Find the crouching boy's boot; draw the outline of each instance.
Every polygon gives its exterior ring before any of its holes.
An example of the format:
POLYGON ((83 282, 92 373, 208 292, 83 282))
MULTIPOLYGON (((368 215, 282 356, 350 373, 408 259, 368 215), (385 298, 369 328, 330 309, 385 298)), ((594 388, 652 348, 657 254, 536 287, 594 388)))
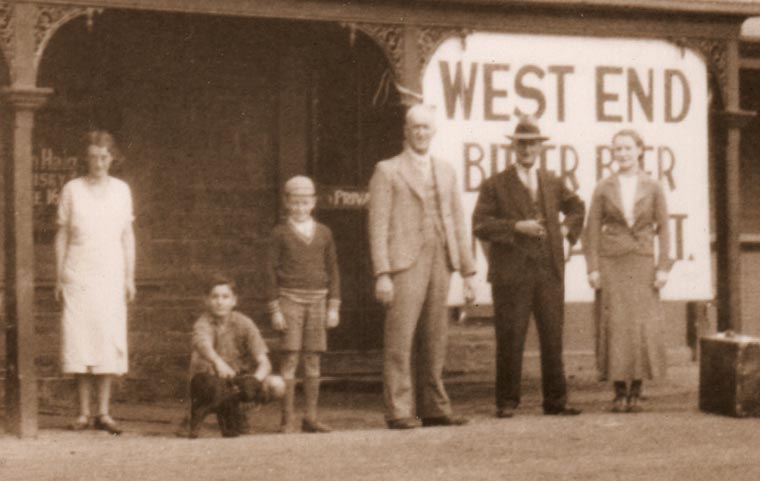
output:
POLYGON ((285 379, 285 392, 282 401, 282 414, 280 431, 283 433, 291 433, 295 432, 295 429, 293 421, 294 414, 295 392, 295 380, 291 379, 285 379))
POLYGON ((324 433, 331 432, 331 428, 325 424, 317 421, 317 406, 319 394, 320 380, 316 377, 305 377, 303 384, 304 393, 306 408, 306 412, 302 424, 302 431, 312 433, 324 433))

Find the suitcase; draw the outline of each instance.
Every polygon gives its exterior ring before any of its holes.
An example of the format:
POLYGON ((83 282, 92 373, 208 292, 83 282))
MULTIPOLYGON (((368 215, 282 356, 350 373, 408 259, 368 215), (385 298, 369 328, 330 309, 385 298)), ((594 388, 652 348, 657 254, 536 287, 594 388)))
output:
POLYGON ((738 417, 760 416, 760 338, 733 334, 720 333, 715 335, 700 338, 699 407, 702 411, 738 417))

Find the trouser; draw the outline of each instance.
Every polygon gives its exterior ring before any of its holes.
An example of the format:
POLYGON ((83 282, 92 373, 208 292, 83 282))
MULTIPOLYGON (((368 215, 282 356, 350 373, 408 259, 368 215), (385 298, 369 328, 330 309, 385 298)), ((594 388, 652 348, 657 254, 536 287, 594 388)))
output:
POLYGON ((562 355, 562 345, 564 310, 564 288, 563 281, 557 277, 548 262, 529 260, 519 277, 511 282, 497 283, 492 285, 492 295, 495 313, 494 321, 496 338, 496 403, 498 408, 516 408, 520 402, 522 365, 526 335, 531 313, 534 315, 540 344, 543 400, 543 408, 549 410, 563 408, 566 402, 566 385, 562 355))
POLYGON ((223 379, 213 374, 205 373, 198 373, 192 376, 190 387, 191 402, 190 437, 197 437, 202 423, 206 416, 211 413, 216 413, 219 426, 223 436, 232 437, 245 433, 249 428, 247 418, 240 401, 240 395, 232 381, 223 379))
POLYGON ((450 276, 445 247, 442 241, 436 239, 424 244, 416 261, 409 269, 393 274, 394 298, 386 313, 384 336, 384 396, 387 420, 414 417, 415 403, 419 417, 432 417, 447 416, 451 414, 450 402, 442 380, 442 375, 446 352, 448 321, 447 301, 450 276))

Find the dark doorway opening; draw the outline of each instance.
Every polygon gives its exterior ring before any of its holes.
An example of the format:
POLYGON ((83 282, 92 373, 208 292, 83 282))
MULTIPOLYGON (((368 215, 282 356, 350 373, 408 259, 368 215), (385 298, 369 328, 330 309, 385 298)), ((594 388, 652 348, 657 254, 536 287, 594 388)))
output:
POLYGON ((381 347, 384 314, 382 307, 374 299, 374 283, 369 251, 366 202, 368 198, 368 184, 376 162, 394 155, 401 151, 404 108, 392 83, 392 72, 382 52, 368 37, 353 34, 343 28, 322 35, 320 49, 314 52, 313 63, 314 88, 312 96, 312 150, 310 172, 323 189, 318 217, 333 229, 341 265, 343 301, 342 317, 345 321, 330 336, 330 347, 335 350, 352 349, 368 350, 381 347))
MULTIPOLYGON (((143 346, 145 350, 165 353, 172 334, 184 344, 192 322, 200 307, 199 279, 210 271, 231 272, 241 284, 241 310, 251 315, 268 336, 272 336, 264 309, 264 267, 268 234, 281 215, 280 187, 289 175, 312 175, 320 186, 366 192, 374 163, 397 152, 401 147, 403 109, 392 85, 390 68, 381 48, 365 36, 337 24, 110 10, 98 15, 90 30, 82 17, 63 26, 52 38, 41 61, 38 85, 53 87, 56 94, 36 118, 35 155, 40 159, 69 159, 78 156, 78 142, 85 130, 102 127, 115 133, 127 160, 117 174, 131 185, 135 202, 138 249, 138 283, 159 286, 141 297, 130 329, 136 336, 160 331, 165 341, 143 346)), ((343 279, 342 325, 331 334, 330 350, 366 350, 380 347, 382 340, 382 311, 373 299, 365 208, 340 208, 321 202, 316 216, 334 230, 343 279)), ((55 184, 36 208, 37 278, 53 280, 52 234, 54 230, 55 184)))

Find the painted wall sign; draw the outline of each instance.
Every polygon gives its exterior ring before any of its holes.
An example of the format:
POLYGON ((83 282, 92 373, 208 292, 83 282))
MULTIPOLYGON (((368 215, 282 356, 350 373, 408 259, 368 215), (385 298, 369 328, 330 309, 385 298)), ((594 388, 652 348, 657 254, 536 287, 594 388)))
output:
MULTIPOLYGON (((438 130, 432 150, 456 166, 469 224, 481 182, 513 161, 509 138, 521 113, 535 114, 544 133, 550 136, 540 162, 559 176, 588 203, 596 182, 614 170, 610 148, 612 134, 623 128, 635 128, 646 139, 645 170, 664 184, 670 211, 672 238, 670 252, 677 261, 662 297, 674 300, 713 298, 710 255, 708 181, 708 100, 706 67, 702 59, 691 51, 657 40, 645 40, 475 33, 464 38, 444 41, 428 63, 424 77, 424 102, 436 106, 438 130)), ((578 245, 568 256, 566 279, 566 301, 592 301, 593 294, 586 281, 586 266, 578 245)), ((476 245, 478 303, 490 303, 490 288, 485 279, 487 266, 481 246, 476 245)), ((451 301, 456 304, 461 298, 461 285, 455 281, 451 301)))
POLYGON ((369 193, 367 189, 348 186, 321 186, 319 189, 319 207, 326 209, 340 209, 359 210, 363 209, 368 205, 369 197, 369 193))
POLYGON ((61 190, 65 183, 77 176, 78 160, 76 156, 59 155, 52 148, 42 147, 33 159, 33 189, 34 211, 34 228, 35 240, 42 242, 47 242, 51 240, 56 230, 56 217, 58 198, 61 190))

